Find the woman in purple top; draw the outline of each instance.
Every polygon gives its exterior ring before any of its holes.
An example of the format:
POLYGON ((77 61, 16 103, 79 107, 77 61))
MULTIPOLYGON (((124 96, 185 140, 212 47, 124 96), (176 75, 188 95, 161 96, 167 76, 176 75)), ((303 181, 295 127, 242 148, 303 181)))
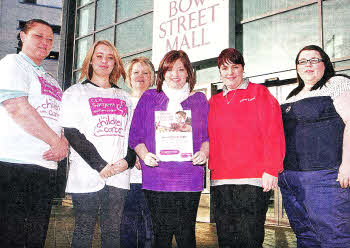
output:
POLYGON ((141 160, 144 191, 151 213, 155 239, 155 247, 171 247, 172 237, 175 236, 178 247, 195 247, 195 222, 201 191, 203 190, 204 168, 198 165, 205 164, 209 151, 207 128, 208 102, 204 94, 192 92, 195 84, 194 72, 186 52, 173 50, 166 54, 158 66, 157 89, 148 90, 142 96, 135 110, 130 131, 129 144, 137 153, 141 160), (193 156, 191 161, 161 161, 156 154, 155 111, 162 111, 176 112, 181 110, 191 111, 192 122, 193 156))

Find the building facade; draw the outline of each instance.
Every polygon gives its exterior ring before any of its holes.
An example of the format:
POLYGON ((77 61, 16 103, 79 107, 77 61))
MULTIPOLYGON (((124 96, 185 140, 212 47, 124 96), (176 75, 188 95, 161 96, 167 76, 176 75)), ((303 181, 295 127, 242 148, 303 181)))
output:
MULTIPOLYGON (((314 44, 324 48, 331 58, 337 73, 350 74, 350 14, 350 0, 222 0, 135 0, 64 0, 61 50, 59 78, 67 87, 77 81, 82 63, 87 50, 94 41, 106 39, 115 44, 122 58, 125 63, 136 56, 147 56, 155 62, 156 69, 159 53, 171 49, 182 49, 189 53, 189 57, 193 63, 197 80, 196 90, 204 92, 208 98, 222 88, 215 58, 220 54, 215 49, 215 45, 220 49, 234 47, 243 52, 246 64, 245 74, 252 82, 265 84, 279 101, 283 100, 294 86, 296 81, 295 60, 297 52, 306 45, 314 44), (198 48, 199 53, 193 52, 198 48)), ((268 222, 280 225, 287 224, 287 219, 284 213, 280 193, 276 189, 268 214, 268 222)), ((203 204, 208 206, 209 179, 207 171, 207 184, 203 196, 203 204)))
POLYGON ((62 0, 0 0, 0 6, 0 60, 8 54, 19 52, 18 51, 18 44, 17 35, 27 20, 34 19, 42 19, 48 22, 52 26, 54 33, 54 44, 51 52, 47 59, 44 60, 43 67, 55 77, 57 76, 60 41, 61 20, 62 8, 62 0))

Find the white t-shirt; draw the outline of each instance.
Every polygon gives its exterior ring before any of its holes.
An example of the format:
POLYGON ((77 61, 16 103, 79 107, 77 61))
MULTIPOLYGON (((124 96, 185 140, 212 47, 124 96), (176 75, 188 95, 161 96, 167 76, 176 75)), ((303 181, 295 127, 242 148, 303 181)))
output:
MULTIPOLYGON (((135 167, 133 167, 130 171, 130 183, 136 183, 141 184, 142 182, 142 171, 138 169, 135 167)), ((139 100, 139 98, 135 97, 130 97, 132 101, 133 105, 133 111, 134 111, 139 100)))
MULTIPOLYGON (((60 106, 62 95, 62 91, 58 83, 52 76, 38 68, 35 68, 23 54, 12 54, 7 56, 0 61, 0 73, 1 77, 0 88, 0 103, 6 100, 24 96, 28 96, 28 102, 36 109, 39 114, 52 130, 61 136, 61 128, 58 124, 60 106)), ((50 149, 50 146, 41 140, 29 134, 12 119, 1 103, 0 106, 0 118, 1 122, 0 135, 0 160, 3 161, 15 163, 34 164, 51 169, 57 169, 57 163, 53 161, 47 161, 42 158, 44 152, 50 149)))
MULTIPOLYGON (((101 88, 89 83, 79 84, 81 83, 72 86, 63 93, 62 104, 60 119, 60 123, 62 127, 75 128, 85 135, 86 139, 93 144, 103 159, 108 163, 112 163, 124 158, 127 153, 129 132, 132 116, 132 105, 129 94, 122 90, 117 88, 101 88)), ((70 163, 66 192, 73 193, 82 193, 95 192, 103 188, 105 184, 119 188, 130 189, 130 180, 129 169, 106 180, 100 177, 99 172, 86 163, 84 159, 71 147, 69 159, 70 163)))

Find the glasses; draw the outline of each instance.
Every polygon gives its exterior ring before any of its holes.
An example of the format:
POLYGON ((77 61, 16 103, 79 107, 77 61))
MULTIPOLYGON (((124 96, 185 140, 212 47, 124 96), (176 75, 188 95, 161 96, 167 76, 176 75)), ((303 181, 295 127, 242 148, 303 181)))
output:
POLYGON ((301 65, 305 65, 309 62, 312 64, 317 64, 321 62, 322 61, 324 60, 321 58, 313 58, 311 59, 307 59, 309 60, 305 59, 299 60, 298 59, 297 64, 301 65))

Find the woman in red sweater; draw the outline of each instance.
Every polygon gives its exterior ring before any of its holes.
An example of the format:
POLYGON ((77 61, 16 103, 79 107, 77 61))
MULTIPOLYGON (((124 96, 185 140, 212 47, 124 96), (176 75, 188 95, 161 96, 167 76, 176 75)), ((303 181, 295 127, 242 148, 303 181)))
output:
POLYGON ((247 79, 243 79, 244 61, 242 54, 233 48, 229 48, 222 51, 217 60, 221 78, 224 84, 223 92, 212 97, 209 102, 210 107, 208 121, 209 140, 210 144, 209 167, 211 171, 211 194, 214 204, 214 215, 217 227, 219 247, 236 247, 255 248, 262 247, 264 239, 264 226, 268 204, 272 190, 277 187, 277 180, 278 172, 282 171, 285 148, 283 128, 280 107, 277 101, 264 86, 251 83, 247 79))

